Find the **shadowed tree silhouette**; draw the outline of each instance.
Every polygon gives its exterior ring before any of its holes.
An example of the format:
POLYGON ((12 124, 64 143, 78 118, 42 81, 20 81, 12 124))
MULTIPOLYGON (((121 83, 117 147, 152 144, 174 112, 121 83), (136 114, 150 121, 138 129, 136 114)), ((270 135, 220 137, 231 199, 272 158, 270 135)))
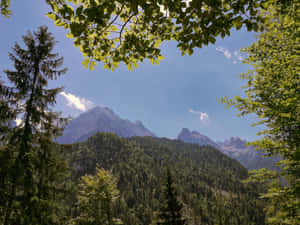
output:
MULTIPOLYGON (((39 224, 57 224, 59 220, 60 206, 59 202, 64 191, 64 185, 60 182, 67 174, 67 166, 57 144, 52 141, 62 132, 61 126, 65 123, 65 119, 61 118, 59 113, 53 112, 51 108, 55 103, 56 96, 61 90, 61 88, 48 89, 48 80, 52 80, 65 73, 67 69, 58 69, 63 64, 63 58, 59 57, 57 53, 53 53, 53 49, 55 42, 53 36, 48 31, 47 27, 39 27, 37 31, 33 33, 29 32, 23 38, 25 48, 23 48, 17 43, 14 45, 12 53, 9 53, 9 57, 13 61, 15 70, 8 70, 4 71, 9 81, 10 85, 6 87, 2 82, 0 92, 0 99, 6 104, 2 104, 9 110, 9 121, 18 118, 23 121, 15 126, 3 126, 6 130, 1 131, 2 143, 0 146, 0 162, 1 166, 0 171, 0 197, 1 201, 0 212, 0 223, 5 225, 12 224, 26 224, 30 225, 39 224)), ((8 121, 1 120, 1 126, 8 121)))
POLYGON ((182 216, 182 204, 179 200, 178 202, 177 194, 176 190, 175 190, 173 178, 170 169, 167 169, 167 172, 166 181, 163 193, 164 197, 163 201, 160 207, 160 211, 159 211, 158 215, 159 221, 158 219, 157 225, 183 225, 187 222, 186 221, 182 216))

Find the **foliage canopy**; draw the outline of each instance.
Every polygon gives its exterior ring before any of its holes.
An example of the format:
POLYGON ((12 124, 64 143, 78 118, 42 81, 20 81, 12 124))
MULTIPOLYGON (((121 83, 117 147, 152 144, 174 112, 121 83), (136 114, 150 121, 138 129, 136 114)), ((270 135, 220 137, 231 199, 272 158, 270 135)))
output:
MULTIPOLYGON (((152 64, 157 63, 164 58, 161 53, 160 45, 164 41, 174 40, 183 55, 187 54, 192 55, 195 48, 200 48, 204 45, 215 42, 218 36, 224 37, 230 34, 232 28, 240 29, 244 24, 248 31, 258 31, 262 29, 260 25, 264 22, 264 18, 259 12, 261 8, 267 8, 272 2, 276 2, 288 8, 293 0, 288 1, 278 0, 239 0, 235 1, 227 0, 205 1, 192 0, 90 0, 45 0, 53 10, 46 15, 53 20, 57 26, 62 26, 70 32, 66 36, 74 40, 74 46, 79 47, 85 59, 82 64, 87 68, 94 69, 98 62, 102 62, 107 70, 114 70, 122 61, 131 70, 146 59, 150 60, 152 64)), ((10 15, 9 6, 10 0, 1 0, 1 13, 6 16, 10 15)))
POLYGON ((78 196, 78 202, 77 202, 79 214, 73 221, 73 224, 84 225, 94 224, 95 225, 114 225, 120 222, 114 218, 112 213, 115 201, 119 198, 119 192, 117 189, 117 183, 115 178, 107 171, 103 169, 96 168, 96 175, 86 175, 81 177, 81 181, 79 185, 80 190, 78 196))
POLYGON ((189 1, 179 0, 113 0, 79 0, 55 1, 47 0, 53 11, 48 13, 48 17, 52 19, 57 26, 61 26, 69 31, 67 37, 74 39, 74 46, 79 47, 85 59, 83 65, 92 69, 96 65, 96 61, 104 62, 104 68, 113 70, 120 62, 124 62, 128 67, 131 70, 145 59, 149 59, 153 63, 158 63, 163 57, 161 54, 160 46, 163 41, 168 41, 173 40, 178 43, 177 47, 181 50, 182 54, 188 53, 189 55, 193 54, 194 49, 210 43, 215 43, 216 37, 230 35, 231 28, 239 29, 244 25, 250 30, 259 31, 259 23, 263 22, 263 18, 258 12, 261 7, 266 7, 271 0, 243 0, 233 1, 229 0, 219 1, 214 1, 208 0, 204 1, 194 0, 189 1))
POLYGON ((280 155, 283 159, 280 163, 282 171, 268 171, 264 169, 255 172, 251 179, 269 183, 269 188, 268 193, 262 196, 269 199, 270 204, 267 209, 268 217, 268 221, 272 224, 300 224, 300 137, 299 133, 300 129, 300 42, 299 34, 300 20, 300 3, 296 1, 288 8, 283 8, 279 5, 274 4, 269 10, 263 12, 267 20, 265 27, 265 32, 259 35, 258 40, 252 45, 248 47, 245 51, 249 55, 245 62, 254 68, 241 76, 241 78, 247 80, 247 84, 244 88, 247 97, 236 97, 235 100, 225 100, 230 105, 234 105, 237 109, 241 111, 240 115, 255 113, 260 121, 255 125, 264 124, 266 129, 258 134, 263 135, 262 140, 251 143, 259 149, 264 149, 268 156, 280 155))

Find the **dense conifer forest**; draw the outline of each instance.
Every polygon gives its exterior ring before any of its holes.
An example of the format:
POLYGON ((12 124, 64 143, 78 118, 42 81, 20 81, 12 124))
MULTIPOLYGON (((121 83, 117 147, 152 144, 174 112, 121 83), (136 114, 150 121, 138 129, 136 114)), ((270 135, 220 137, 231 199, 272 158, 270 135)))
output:
POLYGON ((117 188, 120 192, 120 196, 112 207, 116 218, 120 219, 124 224, 156 224, 160 210, 160 204, 165 198, 163 193, 167 180, 167 170, 171 171, 172 177, 177 194, 176 198, 183 204, 182 214, 187 224, 246 224, 264 224, 263 202, 258 197, 258 186, 246 184, 241 181, 247 177, 247 170, 236 161, 224 155, 217 150, 210 146, 199 147, 199 146, 169 139, 148 137, 120 138, 113 134, 105 133, 98 133, 85 142, 64 146, 68 149, 72 171, 72 178, 75 183, 80 182, 80 177, 87 174, 95 174, 96 168, 99 167, 111 172, 113 177, 117 178, 117 188))

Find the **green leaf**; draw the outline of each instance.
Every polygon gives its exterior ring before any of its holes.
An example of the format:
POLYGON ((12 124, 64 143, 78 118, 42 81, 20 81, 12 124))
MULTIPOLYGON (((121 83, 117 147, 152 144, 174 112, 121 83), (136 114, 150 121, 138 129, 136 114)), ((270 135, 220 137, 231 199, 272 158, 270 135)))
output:
POLYGON ((59 19, 58 18, 55 22, 55 25, 61 27, 59 26, 64 26, 65 25, 64 21, 63 21, 59 19))
POLYGON ((90 62, 90 60, 91 59, 87 58, 82 62, 82 65, 85 67, 83 68, 87 68, 90 62))
POLYGON ((54 21, 57 19, 57 15, 51 12, 50 12, 46 14, 47 17, 54 21))
POLYGON ((193 49, 191 48, 190 47, 187 51, 187 53, 191 56, 193 53, 193 49))
POLYGON ((73 2, 77 7, 79 4, 79 0, 73 0, 73 2))
POLYGON ((84 26, 83 25, 78 23, 72 22, 70 25, 70 29, 72 34, 73 34, 74 37, 77 37, 81 35, 84 29, 84 26))
POLYGON ((73 34, 72 33, 68 33, 67 35, 66 33, 66 37, 70 38, 70 39, 74 38, 73 34))
POLYGON ((163 60, 164 58, 164 56, 160 55, 158 56, 158 60, 163 60))
POLYGON ((156 48, 158 48, 162 42, 159 38, 158 40, 155 41, 154 46, 156 48))
POLYGON ((93 71, 95 66, 98 64, 94 61, 91 61, 89 65, 90 70, 92 70, 93 71))
POLYGON ((153 66, 155 62, 155 59, 153 58, 151 58, 150 61, 153 66))
POLYGON ((118 28, 116 26, 112 25, 111 27, 110 25, 110 30, 113 31, 118 31, 118 28))

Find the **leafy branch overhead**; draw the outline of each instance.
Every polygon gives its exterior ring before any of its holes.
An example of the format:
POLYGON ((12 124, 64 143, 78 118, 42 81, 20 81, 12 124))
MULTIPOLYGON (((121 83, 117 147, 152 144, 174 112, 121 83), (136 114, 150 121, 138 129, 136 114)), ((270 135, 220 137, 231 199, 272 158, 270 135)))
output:
POLYGON ((67 37, 74 39, 74 45, 80 49, 85 59, 84 66, 92 69, 96 65, 96 61, 104 63, 104 68, 113 70, 122 62, 126 64, 131 71, 134 67, 138 67, 138 63, 146 59, 150 60, 152 64, 157 63, 164 58, 162 57, 160 46, 163 41, 175 40, 183 55, 187 54, 192 55, 195 48, 215 42, 218 36, 224 37, 230 34, 230 29, 234 27, 239 30, 244 24, 250 30, 258 31, 260 28, 259 24, 264 20, 258 13, 260 7, 266 7, 271 0, 239 0, 235 1, 227 0, 219 1, 203 0, 205 1, 193 0, 188 1, 182 0, 100 0, 78 0, 56 1, 47 0, 53 11, 46 15, 53 20, 57 26, 61 26, 69 31, 67 37))
POLYGON ((11 14, 11 10, 9 10, 10 4, 10 0, 0 0, 0 13, 4 16, 8 18, 9 18, 9 17, 11 14))

